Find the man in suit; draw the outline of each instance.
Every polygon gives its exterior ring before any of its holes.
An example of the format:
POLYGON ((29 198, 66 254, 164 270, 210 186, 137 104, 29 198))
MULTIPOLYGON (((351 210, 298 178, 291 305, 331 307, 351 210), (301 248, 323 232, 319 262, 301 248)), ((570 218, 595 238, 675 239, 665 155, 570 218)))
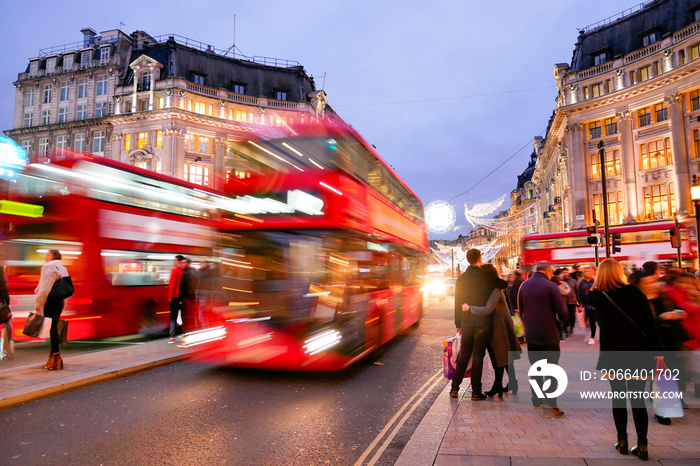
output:
MULTIPOLYGON (((549 364, 558 364, 560 353, 560 340, 557 319, 562 322, 567 322, 567 313, 559 287, 550 280, 553 275, 553 270, 550 263, 543 261, 537 264, 535 272, 531 278, 521 285, 518 297, 518 308, 522 318, 530 363, 533 364, 541 359, 546 359, 549 364)), ((538 399, 533 389, 532 394, 532 403, 536 408, 546 403, 553 411, 552 417, 561 417, 564 413, 557 408, 556 399, 538 399)))
POLYGON ((493 277, 481 268, 482 262, 480 249, 470 249, 467 253, 467 259, 470 265, 464 273, 460 275, 455 284, 454 314, 457 331, 461 332, 462 338, 460 350, 451 387, 450 396, 457 399, 460 385, 465 376, 470 357, 472 358, 471 376, 472 394, 472 400, 482 400, 486 398, 482 391, 481 379, 483 370, 483 361, 492 331, 492 317, 472 315, 470 311, 462 311, 462 303, 471 306, 484 306, 495 286, 493 277))

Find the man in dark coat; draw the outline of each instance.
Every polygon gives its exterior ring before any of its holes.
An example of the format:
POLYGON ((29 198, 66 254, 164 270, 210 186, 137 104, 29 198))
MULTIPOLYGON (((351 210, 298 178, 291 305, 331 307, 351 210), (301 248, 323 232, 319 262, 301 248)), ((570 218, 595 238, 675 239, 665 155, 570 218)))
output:
POLYGON ((471 306, 484 306, 495 287, 494 279, 491 274, 482 269, 481 252, 477 249, 470 249, 467 253, 467 259, 470 265, 464 273, 456 280, 454 305, 455 323, 458 332, 461 332, 462 337, 460 350, 451 387, 450 396, 457 399, 460 385, 464 378, 470 357, 472 358, 471 376, 472 394, 472 400, 482 400, 486 398, 482 391, 481 379, 483 370, 483 361, 492 331, 493 322, 490 315, 484 316, 473 315, 470 311, 463 312, 462 303, 471 306))
POLYGON ((197 295, 196 291, 198 286, 198 276, 196 270, 191 265, 191 261, 188 257, 183 260, 183 270, 179 290, 179 295, 183 304, 182 310, 183 332, 193 331, 197 329, 197 295))
MULTIPOLYGON (((525 332, 529 359, 531 364, 545 358, 549 364, 557 364, 560 356, 560 339, 557 318, 562 322, 566 322, 567 314, 559 287, 550 280, 553 274, 553 270, 550 263, 543 261, 537 264, 536 271, 531 278, 521 285, 518 300, 518 304, 525 332)), ((557 407, 556 399, 542 399, 537 397, 534 390, 532 390, 532 404, 537 407, 543 404, 547 404, 554 409, 554 416, 559 417, 564 414, 557 407)))
POLYGON ((523 274, 521 270, 515 270, 513 273, 514 279, 509 285, 507 292, 507 296, 511 315, 513 315, 518 309, 517 297, 519 292, 520 287, 524 281, 523 274))

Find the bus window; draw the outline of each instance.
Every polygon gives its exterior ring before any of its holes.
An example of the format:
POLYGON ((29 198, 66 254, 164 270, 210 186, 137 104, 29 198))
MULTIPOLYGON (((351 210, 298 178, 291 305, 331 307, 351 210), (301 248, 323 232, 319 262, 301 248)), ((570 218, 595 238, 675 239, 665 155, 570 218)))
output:
MULTIPOLYGON (((176 253, 169 253, 142 251, 118 250, 103 250, 101 254, 106 278, 113 286, 145 286, 168 285, 170 274, 176 253)), ((205 259, 201 256, 188 256, 195 265, 205 259)))

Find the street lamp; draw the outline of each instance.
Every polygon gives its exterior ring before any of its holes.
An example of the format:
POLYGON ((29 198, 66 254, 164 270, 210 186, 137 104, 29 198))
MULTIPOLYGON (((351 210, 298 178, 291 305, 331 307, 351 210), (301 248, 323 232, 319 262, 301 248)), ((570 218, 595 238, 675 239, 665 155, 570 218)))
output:
POLYGON ((695 210, 696 230, 696 247, 698 247, 699 254, 698 255, 699 265, 698 269, 700 269, 700 180, 697 175, 693 175, 693 182, 691 188, 691 198, 693 202, 695 210))

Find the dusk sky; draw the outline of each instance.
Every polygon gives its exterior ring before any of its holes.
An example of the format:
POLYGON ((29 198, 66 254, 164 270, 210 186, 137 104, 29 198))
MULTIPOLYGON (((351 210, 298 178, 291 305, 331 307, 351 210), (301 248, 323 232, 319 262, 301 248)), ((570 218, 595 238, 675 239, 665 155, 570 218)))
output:
MULTIPOLYGON (((15 94, 14 81, 40 49, 83 40, 79 29, 90 27, 99 32, 121 27, 126 34, 141 29, 152 35, 178 34, 225 50, 234 43, 234 13, 236 17, 236 45, 244 54, 298 60, 320 88, 325 85, 329 103, 344 120, 354 126, 427 204, 436 200, 447 200, 467 190, 509 157, 518 154, 474 189, 450 202, 457 212, 457 225, 464 225, 464 203, 488 202, 510 192, 527 164, 535 135, 543 135, 555 105, 554 63, 570 63, 579 29, 638 5, 630 0, 586 1, 581 0, 524 2, 508 0, 497 2, 457 1, 417 2, 364 1, 220 1, 196 2, 179 0, 146 2, 126 0, 118 2, 10 2, 4 5, 5 25, 0 33, 4 38, 3 65, 0 75, 0 129, 11 129, 15 94)), ((461 229, 438 237, 451 239, 469 230, 461 229)))

